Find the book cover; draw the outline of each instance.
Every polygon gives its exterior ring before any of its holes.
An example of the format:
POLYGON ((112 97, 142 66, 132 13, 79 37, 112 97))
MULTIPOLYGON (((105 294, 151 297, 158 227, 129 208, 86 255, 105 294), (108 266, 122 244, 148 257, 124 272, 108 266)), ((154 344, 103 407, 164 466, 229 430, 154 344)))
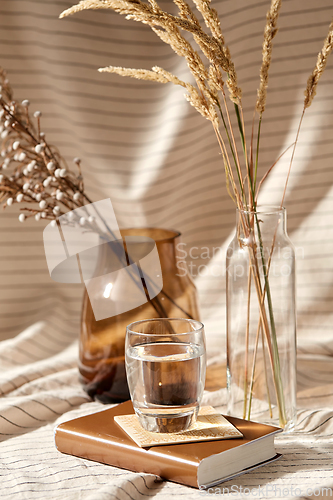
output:
POLYGON ((114 416, 133 414, 134 412, 131 400, 109 409, 68 421, 58 425, 55 429, 55 442, 57 449, 61 452, 136 472, 155 474, 165 479, 197 488, 208 487, 240 474, 260 465, 279 457, 274 448, 274 435, 282 429, 228 416, 224 417, 243 434, 242 438, 223 440, 196 442, 157 446, 146 448, 139 447, 114 420, 114 416))

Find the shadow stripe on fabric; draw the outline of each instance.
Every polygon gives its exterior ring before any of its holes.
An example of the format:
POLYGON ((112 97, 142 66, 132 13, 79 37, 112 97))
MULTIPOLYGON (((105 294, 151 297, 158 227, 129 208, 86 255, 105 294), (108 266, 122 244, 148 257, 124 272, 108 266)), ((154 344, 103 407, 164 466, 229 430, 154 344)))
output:
MULTIPOLYGON (((63 52, 84 54, 108 58, 109 61, 113 58, 133 59, 133 53, 129 54, 117 52, 113 53, 109 51, 95 50, 86 47, 82 48, 69 45, 50 44, 40 41, 26 41, 16 40, 0 39, 0 43, 9 46, 20 46, 25 45, 50 50, 63 51, 63 52)), ((138 61, 150 61, 154 62, 158 59, 163 61, 173 59, 173 53, 169 50, 167 54, 158 54, 148 55, 136 54, 135 56, 138 61)), ((82 35, 82 39, 85 40, 85 35, 82 35)), ((135 47, 136 43, 132 43, 133 47, 135 47)))

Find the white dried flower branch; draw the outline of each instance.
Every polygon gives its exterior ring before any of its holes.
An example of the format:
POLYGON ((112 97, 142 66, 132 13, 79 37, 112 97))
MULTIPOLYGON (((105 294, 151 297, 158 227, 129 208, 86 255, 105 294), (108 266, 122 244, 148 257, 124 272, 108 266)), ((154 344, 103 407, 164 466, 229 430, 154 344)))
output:
POLYGON ((69 169, 65 161, 54 146, 49 144, 44 134, 41 130, 41 112, 37 111, 31 116, 29 110, 29 101, 25 100, 20 104, 14 101, 12 90, 4 70, 0 67, 0 78, 1 84, 0 93, 0 136, 2 141, 0 156, 0 200, 5 202, 3 206, 5 208, 14 204, 32 204, 31 207, 22 207, 19 219, 22 223, 26 218, 33 217, 37 220, 42 219, 55 219, 68 211, 84 205, 86 201, 90 201, 84 191, 84 185, 79 158, 75 158, 76 172, 69 169))
MULTIPOLYGON (((59 217, 68 212, 67 217, 62 219, 62 223, 72 226, 78 224, 84 227, 84 231, 93 232, 98 234, 108 242, 111 234, 113 242, 117 238, 95 207, 96 217, 89 214, 85 207, 86 203, 93 203, 84 191, 84 185, 79 158, 74 158, 73 162, 76 166, 76 173, 69 169, 65 161, 54 146, 48 143, 41 129, 41 111, 35 111, 33 120, 29 113, 29 100, 24 100, 20 105, 13 100, 13 93, 4 70, 0 67, 1 92, 0 97, 0 136, 2 140, 0 167, 0 201, 4 202, 3 209, 16 203, 28 205, 23 207, 19 216, 19 221, 23 222, 28 218, 33 217, 37 220, 50 219, 52 225, 56 225, 59 217), (72 211, 77 208, 82 208, 80 215, 72 211), (36 126, 32 125, 36 121, 36 126)), ((131 268, 124 259, 123 248, 119 243, 111 247, 120 261, 124 260, 123 265, 135 285, 141 289, 143 283, 131 272, 131 268)), ((158 296, 150 301, 159 317, 168 317, 167 311, 158 296)), ((166 293, 162 290, 163 298, 169 301, 180 310, 182 314, 190 318, 192 317, 166 293)), ((168 81, 168 73, 162 71, 160 78, 168 81)), ((144 287, 148 286, 143 282, 144 287)))

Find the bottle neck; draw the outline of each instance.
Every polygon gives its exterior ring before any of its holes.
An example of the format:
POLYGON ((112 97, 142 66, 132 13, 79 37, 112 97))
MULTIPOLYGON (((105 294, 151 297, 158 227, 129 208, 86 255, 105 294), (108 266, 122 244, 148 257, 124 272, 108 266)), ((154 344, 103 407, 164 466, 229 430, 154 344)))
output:
POLYGON ((256 212, 237 209, 236 220, 237 238, 245 241, 254 239, 258 241, 260 237, 262 241, 270 241, 274 238, 279 237, 286 236, 286 212, 285 208, 270 206, 258 206, 256 212))

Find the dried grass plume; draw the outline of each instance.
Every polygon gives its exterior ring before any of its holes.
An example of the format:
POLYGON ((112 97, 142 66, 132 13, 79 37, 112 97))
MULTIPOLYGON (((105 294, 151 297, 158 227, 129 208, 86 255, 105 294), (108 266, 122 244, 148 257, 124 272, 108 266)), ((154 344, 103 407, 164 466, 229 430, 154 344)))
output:
POLYGON ((308 108, 311 104, 316 94, 316 90, 319 80, 323 73, 327 64, 327 61, 333 47, 333 17, 332 19, 328 34, 324 42, 323 47, 317 58, 317 62, 315 67, 307 82, 307 86, 305 91, 304 108, 308 108))
POLYGON ((271 63, 272 55, 272 49, 273 47, 272 42, 278 31, 277 23, 281 6, 282 0, 272 0, 270 9, 267 13, 266 20, 266 24, 264 32, 264 37, 262 57, 262 64, 260 72, 260 86, 258 90, 256 109, 259 114, 263 113, 265 109, 268 83, 268 74, 271 63))
MULTIPOLYGON (((160 7, 157 0, 81 0, 78 4, 64 11, 60 16, 62 18, 80 11, 90 9, 111 9, 129 19, 149 26, 154 33, 178 55, 185 60, 191 74, 189 81, 184 81, 173 74, 155 65, 151 70, 127 68, 111 66, 98 70, 144 80, 148 80, 165 84, 169 82, 183 87, 186 91, 185 97, 198 112, 212 123, 221 151, 231 191, 239 208, 251 206, 254 210, 260 187, 262 182, 257 181, 259 150, 262 116, 266 106, 269 71, 272 60, 273 41, 278 31, 278 21, 282 0, 271 0, 265 24, 259 87, 257 93, 255 108, 259 115, 258 124, 257 143, 254 147, 253 123, 250 148, 247 143, 242 103, 241 99, 242 93, 238 83, 236 70, 228 47, 225 42, 218 13, 212 6, 211 0, 192 0, 195 10, 184 0, 173 0, 173 4, 177 7, 177 14, 167 12, 160 7), (243 160, 238 153, 239 146, 229 110, 230 104, 226 100, 225 86, 228 90, 230 99, 235 105, 234 109, 237 120, 237 129, 243 154, 243 160), (248 193, 245 195, 245 179, 248 186, 248 193), (224 124, 220 131, 219 122, 224 124)), ((333 48, 333 20, 324 46, 318 57, 316 66, 309 79, 305 93, 304 110, 309 107, 315 95, 318 82, 326 66, 328 57, 333 48)), ((298 138, 297 133, 294 149, 298 138)))

